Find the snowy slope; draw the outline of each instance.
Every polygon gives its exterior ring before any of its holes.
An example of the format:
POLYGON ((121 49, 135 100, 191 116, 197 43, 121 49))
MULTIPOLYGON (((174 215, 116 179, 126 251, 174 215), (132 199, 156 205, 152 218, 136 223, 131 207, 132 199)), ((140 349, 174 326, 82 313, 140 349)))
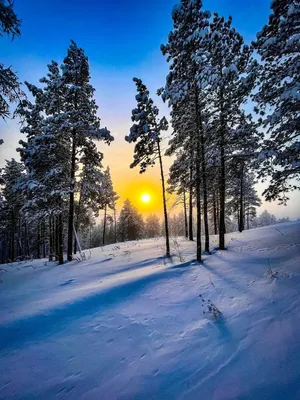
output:
POLYGON ((205 258, 201 265, 194 262, 195 244, 180 239, 183 260, 178 257, 177 245, 172 247, 176 255, 168 263, 163 257, 163 239, 125 243, 92 250, 92 259, 58 266, 40 261, 2 266, 0 290, 0 399, 225 399, 300 399, 300 222, 294 222, 227 235, 228 251, 219 251, 205 258), (217 319, 206 310, 209 299, 223 314, 217 319), (266 270, 271 266, 273 276, 266 270))

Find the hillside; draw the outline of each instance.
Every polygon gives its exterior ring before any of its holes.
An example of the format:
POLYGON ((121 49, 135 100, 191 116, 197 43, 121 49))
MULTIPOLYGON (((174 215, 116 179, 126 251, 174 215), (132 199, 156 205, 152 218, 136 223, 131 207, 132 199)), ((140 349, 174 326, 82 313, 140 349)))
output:
POLYGON ((91 259, 58 266, 43 260, 2 266, 0 290, 0 399, 7 399, 201 399, 300 399, 300 222, 281 224, 227 235, 228 251, 214 251, 212 255, 205 256, 203 264, 194 262, 195 244, 182 239, 173 244, 174 257, 170 261, 163 258, 163 239, 123 243, 92 250, 91 259))

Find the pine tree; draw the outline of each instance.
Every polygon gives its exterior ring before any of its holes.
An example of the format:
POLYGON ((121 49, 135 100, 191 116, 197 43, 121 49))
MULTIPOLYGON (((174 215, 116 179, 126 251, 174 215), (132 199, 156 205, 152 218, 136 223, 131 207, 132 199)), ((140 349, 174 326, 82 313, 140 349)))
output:
POLYGON ((168 191, 170 193, 177 193, 177 199, 174 205, 183 204, 184 215, 185 237, 188 238, 189 236, 188 229, 187 206, 187 195, 192 185, 190 181, 190 170, 189 166, 185 161, 185 154, 183 151, 179 153, 178 152, 175 160, 171 166, 169 171, 169 175, 168 184, 169 184, 168 191))
POLYGON ((158 217, 154 214, 150 214, 146 219, 145 224, 145 236, 148 238, 154 238, 159 236, 160 234, 160 221, 158 217))
POLYGON ((96 146, 92 144, 94 140, 103 140, 109 144, 113 139, 109 132, 106 128, 100 129, 100 120, 97 116, 97 106, 94 99, 94 89, 90 84, 90 77, 88 60, 84 53, 83 49, 77 47, 77 45, 72 41, 67 54, 61 67, 62 73, 57 70, 55 72, 56 79, 49 79, 45 78, 40 81, 46 84, 47 104, 46 108, 50 118, 52 117, 62 141, 68 143, 70 151, 67 152, 70 164, 68 189, 69 195, 68 236, 67 251, 67 259, 72 261, 74 220, 75 206, 76 177, 79 161, 83 155, 88 153, 91 160, 96 159, 96 168, 99 156, 96 146), (51 108, 60 110, 59 114, 54 117, 51 108))
POLYGON ((123 241, 132 240, 136 240, 142 238, 144 230, 144 224, 143 219, 141 215, 128 199, 126 199, 122 208, 120 214, 118 222, 118 226, 120 238, 123 241))
POLYGON ((49 103, 49 94, 59 78, 58 64, 53 62, 48 66, 49 70, 48 77, 41 80, 48 85, 43 90, 26 82, 27 87, 34 99, 34 103, 27 100, 22 101, 16 111, 21 118, 22 124, 21 132, 26 134, 27 141, 21 140, 19 151, 27 172, 21 187, 23 191, 27 196, 27 201, 23 208, 27 216, 33 221, 40 223, 44 226, 46 218, 49 224, 50 250, 49 258, 51 261, 54 253, 60 264, 63 264, 63 215, 66 209, 66 198, 68 194, 68 173, 69 169, 68 156, 68 144, 60 134, 60 103, 59 92, 55 102, 49 103))
POLYGON ((137 104, 137 108, 132 110, 132 121, 138 123, 134 123, 130 130, 130 134, 124 138, 129 143, 133 142, 133 143, 137 142, 134 149, 134 160, 130 167, 132 168, 139 165, 141 173, 145 172, 148 167, 154 165, 157 157, 159 161, 162 189, 166 245, 166 256, 170 257, 170 250, 168 226, 168 218, 166 200, 165 178, 163 168, 161 145, 162 138, 160 134, 168 129, 168 123, 165 117, 158 118, 159 111, 150 97, 149 91, 140 79, 135 78, 133 79, 136 84, 138 94, 136 96, 137 104))
POLYGON ((197 215, 197 260, 201 262, 201 193, 200 186, 202 183, 204 200, 205 244, 205 250, 209 251, 208 213, 207 204, 207 190, 206 171, 205 148, 205 134, 204 121, 206 112, 205 105, 205 88, 207 84, 207 68, 208 64, 207 55, 207 36, 210 13, 201 11, 202 4, 201 0, 182 0, 180 5, 174 8, 172 16, 174 29, 169 35, 167 45, 161 47, 163 54, 168 55, 167 61, 173 61, 170 65, 170 72, 167 78, 166 85, 163 91, 163 98, 169 100, 169 105, 172 106, 172 124, 178 135, 184 134, 185 130, 182 126, 176 129, 176 125, 182 125, 184 117, 186 116, 186 108, 189 116, 188 122, 191 129, 187 131, 191 149, 193 149, 195 165, 195 184, 197 215))
POLYGON ((106 214, 109 208, 115 212, 116 202, 118 198, 117 194, 114 190, 109 167, 108 166, 104 173, 103 186, 102 185, 103 201, 104 212, 103 225, 103 239, 102 244, 105 245, 105 241, 106 229, 107 218, 111 219, 112 217, 106 214))
MULTIPOLYGON (((0 62, 0 118, 4 119, 10 116, 9 107, 9 103, 15 102, 22 98, 24 95, 20 87, 20 83, 16 75, 10 67, 6 67, 0 62)), ((5 34, 11 36, 13 40, 15 36, 20 36, 20 25, 21 23, 13 9, 13 4, 11 0, 0 0, 0 38, 5 34)), ((4 142, 0 139, 0 145, 4 142)))
POLYGON ((264 178, 271 176, 271 182, 263 194, 268 201, 277 199, 284 204, 288 199, 287 194, 294 189, 299 189, 300 169, 300 144, 299 140, 300 128, 300 70, 299 66, 300 58, 300 0, 273 0, 271 6, 272 12, 269 18, 269 22, 257 35, 255 46, 262 61, 259 77, 259 88, 254 97, 257 103, 256 111, 260 113, 260 124, 268 132, 259 158, 262 164, 260 176, 264 178))
POLYGON ((263 135, 257 131, 257 123, 254 122, 251 115, 247 115, 241 110, 237 125, 228 133, 227 143, 227 147, 231 155, 227 155, 227 163, 228 167, 227 180, 227 189, 226 194, 233 197, 230 204, 235 204, 236 208, 238 211, 238 228, 241 233, 245 228, 245 195, 247 178, 255 167, 255 163, 260 144, 263 135))
POLYGON ((22 239, 21 234, 21 226, 22 224, 20 212, 24 200, 22 194, 19 192, 18 187, 19 182, 22 178, 24 172, 24 168, 22 164, 17 162, 14 158, 10 161, 6 160, 6 164, 3 169, 0 170, 0 183, 2 187, 0 198, 2 199, 0 210, 1 220, 3 225, 1 238, 2 246, 2 261, 9 262, 15 261, 18 256, 22 256, 22 248, 21 243, 22 239))
POLYGON ((255 70, 256 63, 251 56, 251 51, 248 46, 244 45, 242 36, 232 27, 232 21, 231 16, 227 21, 222 17, 214 13, 214 18, 210 25, 209 40, 210 65, 211 67, 210 91, 210 109, 212 113, 214 125, 216 129, 215 143, 218 149, 219 164, 220 168, 219 182, 219 201, 220 213, 219 218, 220 222, 219 229, 219 249, 225 249, 225 236, 226 228, 225 224, 226 216, 225 203, 226 205, 227 165, 227 160, 231 142, 230 137, 230 132, 239 122, 240 115, 242 111, 241 106, 247 99, 254 85, 256 77, 255 70))

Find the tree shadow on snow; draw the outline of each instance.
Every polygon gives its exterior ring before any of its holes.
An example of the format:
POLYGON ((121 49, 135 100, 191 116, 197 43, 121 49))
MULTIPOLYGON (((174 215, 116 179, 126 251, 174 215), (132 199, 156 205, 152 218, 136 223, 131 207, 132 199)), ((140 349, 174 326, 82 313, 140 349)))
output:
MULTIPOLYGON (((188 271, 181 265, 180 271, 176 271, 177 266, 154 272, 149 275, 130 281, 121 282, 116 286, 105 289, 100 292, 92 293, 87 296, 75 299, 72 303, 59 304, 50 309, 33 316, 27 318, 19 319, 11 323, 0 326, 0 341, 2 349, 22 346, 23 343, 41 338, 58 332, 79 318, 83 318, 98 313, 120 302, 137 295, 149 285, 178 277, 188 271)), ((101 290, 101 285, 99 282, 99 290, 101 290)))

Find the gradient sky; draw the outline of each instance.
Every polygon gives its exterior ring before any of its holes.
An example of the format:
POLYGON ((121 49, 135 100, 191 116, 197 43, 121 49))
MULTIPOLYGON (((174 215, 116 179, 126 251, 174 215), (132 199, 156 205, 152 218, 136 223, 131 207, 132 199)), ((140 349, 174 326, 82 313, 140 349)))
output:
MULTIPOLYGON (((161 214, 159 170, 155 167, 141 176, 137 170, 130 170, 129 165, 132 158, 133 147, 124 141, 124 136, 129 132, 131 111, 135 104, 135 86, 131 80, 135 76, 142 78, 152 92, 152 97, 156 99, 162 113, 168 115, 168 109, 155 94, 157 88, 163 86, 168 69, 167 64, 160 52, 160 45, 166 42, 167 36, 172 26, 171 12, 176 0, 51 0, 15 0, 15 11, 22 20, 21 37, 14 40, 0 39, 1 53, 1 61, 6 65, 11 65, 18 75, 21 81, 27 80, 35 85, 47 71, 47 64, 52 60, 62 62, 71 38, 84 50, 90 61, 92 83, 96 90, 96 97, 103 126, 107 126, 116 138, 110 147, 101 144, 100 149, 105 154, 104 164, 110 166, 115 187, 120 197, 120 205, 127 196, 143 213, 154 212, 161 214), (146 206, 139 201, 142 192, 149 192, 153 200, 146 206)), ((215 11, 227 17, 231 15, 233 19, 233 24, 244 37, 246 43, 250 43, 268 19, 270 0, 254 0, 250 1, 232 0, 203 0, 204 8, 215 11)), ((10 120, 5 123, 0 122, 0 136, 5 142, 0 148, 0 166, 3 166, 5 159, 18 156, 15 150, 18 141, 21 137, 17 121, 10 120)), ((288 216, 293 218, 300 217, 300 192, 293 194, 287 207, 279 206, 274 203, 264 203, 262 207, 279 217, 288 216)), ((258 189, 260 194, 264 186, 259 184, 258 189)), ((166 159, 166 168, 172 161, 166 159)))

